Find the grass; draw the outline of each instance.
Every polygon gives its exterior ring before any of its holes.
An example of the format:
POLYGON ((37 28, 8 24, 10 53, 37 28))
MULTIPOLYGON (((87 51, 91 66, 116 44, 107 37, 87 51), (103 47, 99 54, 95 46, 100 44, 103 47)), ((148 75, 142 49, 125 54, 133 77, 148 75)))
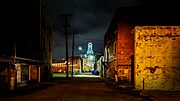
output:
MULTIPOLYGON (((66 73, 53 73, 53 77, 66 77, 66 73)), ((71 76, 71 74, 67 74, 70 76, 71 76)))

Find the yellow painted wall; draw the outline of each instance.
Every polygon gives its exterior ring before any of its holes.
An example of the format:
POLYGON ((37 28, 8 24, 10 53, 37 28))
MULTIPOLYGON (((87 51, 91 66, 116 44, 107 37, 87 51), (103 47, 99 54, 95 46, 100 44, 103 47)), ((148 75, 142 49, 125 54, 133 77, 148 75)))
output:
POLYGON ((135 29, 135 44, 134 42, 135 48, 135 88, 141 90, 143 89, 143 78, 144 80, 144 89, 147 90, 164 90, 168 91, 173 90, 180 90, 180 26, 136 26, 135 29))

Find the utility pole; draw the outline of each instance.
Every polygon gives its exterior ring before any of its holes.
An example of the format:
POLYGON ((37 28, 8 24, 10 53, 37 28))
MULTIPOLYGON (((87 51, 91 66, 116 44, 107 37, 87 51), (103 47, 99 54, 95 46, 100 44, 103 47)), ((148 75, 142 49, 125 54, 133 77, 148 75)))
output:
POLYGON ((70 26, 68 23, 68 21, 67 21, 69 16, 70 16, 72 15, 65 14, 61 16, 65 17, 65 22, 63 27, 64 27, 66 38, 66 77, 68 80, 68 71, 69 73, 68 66, 68 30, 70 26))
POLYGON ((68 35, 67 31, 68 27, 67 22, 67 14, 65 14, 65 28, 66 42, 66 78, 68 78, 68 71, 69 73, 68 66, 68 35))
POLYGON ((72 71, 72 75, 71 75, 73 78, 73 65, 74 53, 74 34, 77 34, 77 32, 73 32, 72 45, 72 69, 71 67, 72 71))
POLYGON ((71 75, 73 79, 73 65, 74 53, 74 33, 73 33, 72 46, 72 75, 71 75))

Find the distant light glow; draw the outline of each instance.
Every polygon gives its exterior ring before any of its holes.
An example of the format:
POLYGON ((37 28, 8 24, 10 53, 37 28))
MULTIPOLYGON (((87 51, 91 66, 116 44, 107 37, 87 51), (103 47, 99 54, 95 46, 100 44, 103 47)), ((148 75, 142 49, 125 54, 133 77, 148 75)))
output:
POLYGON ((92 55, 88 57, 90 58, 88 59, 93 60, 94 59, 92 55))
POLYGON ((78 49, 81 51, 82 49, 82 47, 80 45, 78 49))

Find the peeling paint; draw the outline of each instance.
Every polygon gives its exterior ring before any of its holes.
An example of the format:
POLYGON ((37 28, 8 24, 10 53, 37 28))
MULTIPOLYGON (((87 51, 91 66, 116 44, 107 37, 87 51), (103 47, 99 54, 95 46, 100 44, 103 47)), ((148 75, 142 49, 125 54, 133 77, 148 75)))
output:
POLYGON ((136 26, 135 29, 135 44, 134 42, 135 48, 135 87, 136 89, 159 90, 164 90, 169 91, 176 90, 180 90, 180 53, 179 55, 180 49, 180 26, 136 26))

